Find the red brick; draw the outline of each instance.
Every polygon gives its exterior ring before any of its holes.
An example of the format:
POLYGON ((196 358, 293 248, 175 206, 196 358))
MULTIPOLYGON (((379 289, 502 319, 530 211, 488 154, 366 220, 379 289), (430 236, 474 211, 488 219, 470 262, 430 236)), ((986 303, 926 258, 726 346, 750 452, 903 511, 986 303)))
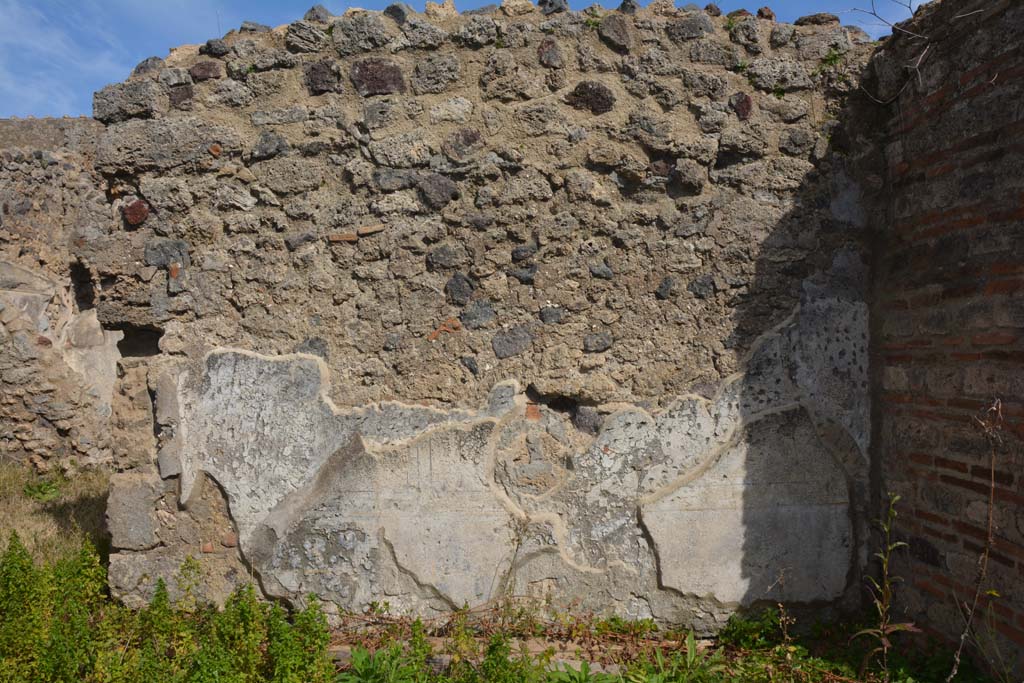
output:
POLYGON ((991 404, 990 400, 973 399, 964 397, 949 398, 946 402, 949 407, 978 411, 988 408, 991 404))
POLYGON ((963 520, 953 520, 953 527, 959 532, 984 540, 986 537, 986 532, 985 530, 962 521, 963 520))
POLYGON ((1010 279, 1008 280, 997 280, 989 282, 983 290, 984 295, 988 296, 1008 294, 1012 294, 1024 289, 1024 280, 1018 279, 1010 279))
POLYGON ((963 480, 947 475, 940 475, 940 480, 948 484, 969 490, 977 493, 988 494, 989 490, 987 485, 976 482, 963 480))
MULTIPOLYGON (((1006 486, 1012 485, 1015 476, 1012 473, 996 469, 994 473, 995 483, 1006 486)), ((975 477, 989 481, 991 477, 990 467, 976 465, 971 468, 971 475, 975 477)))
POLYGON ((970 423, 971 416, 955 415, 933 411, 921 410, 914 410, 909 412, 910 415, 916 417, 927 420, 934 421, 961 423, 970 423))
POLYGON ((995 331, 976 335, 972 337, 972 344, 976 346, 1009 345, 1018 341, 1019 335, 1010 332, 995 331))
POLYGON ((935 456, 935 466, 964 473, 968 473, 969 469, 967 464, 938 456, 935 456))
POLYGON ((926 525, 920 525, 919 529, 920 532, 948 543, 955 543, 958 539, 954 534, 946 533, 942 531, 926 525))
POLYGON ((998 620, 993 620, 995 623, 995 630, 1019 645, 1024 646, 1024 632, 998 620))
POLYGON ((994 542, 994 546, 996 550, 1007 557, 1011 557, 1019 561, 1024 560, 1024 548, 1005 539, 1001 538, 996 538, 994 542))
POLYGON ((148 204, 145 200, 138 199, 125 206, 122 211, 125 221, 132 226, 137 226, 143 223, 150 214, 150 208, 148 204))
POLYGON ((1009 275, 1013 274, 1024 273, 1024 263, 1018 262, 998 262, 988 266, 988 273, 995 275, 1009 275))
POLYGON ((959 81, 959 85, 965 85, 980 76, 987 80, 991 80, 988 75, 994 71, 998 71, 1000 67, 1013 58, 1019 56, 1020 52, 1020 48, 1015 48, 1007 51, 989 61, 970 69, 960 76, 959 81))
POLYGON ((919 509, 914 511, 914 515, 926 521, 946 526, 950 525, 950 521, 938 515, 936 515, 919 509))
POLYGON ((928 465, 932 465, 933 463, 932 457, 927 454, 914 452, 916 453, 911 453, 907 456, 910 461, 920 464, 928 465))

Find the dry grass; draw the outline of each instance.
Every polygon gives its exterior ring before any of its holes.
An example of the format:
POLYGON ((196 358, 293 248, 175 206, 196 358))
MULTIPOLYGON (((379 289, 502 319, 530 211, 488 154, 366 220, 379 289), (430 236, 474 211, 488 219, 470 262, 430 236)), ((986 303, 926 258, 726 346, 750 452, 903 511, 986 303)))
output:
POLYGON ((11 532, 15 530, 36 561, 51 562, 66 556, 79 548, 85 539, 92 541, 105 561, 109 551, 109 540, 104 521, 109 475, 99 471, 85 471, 73 473, 67 477, 37 474, 31 467, 0 459, 0 550, 6 547, 11 532))

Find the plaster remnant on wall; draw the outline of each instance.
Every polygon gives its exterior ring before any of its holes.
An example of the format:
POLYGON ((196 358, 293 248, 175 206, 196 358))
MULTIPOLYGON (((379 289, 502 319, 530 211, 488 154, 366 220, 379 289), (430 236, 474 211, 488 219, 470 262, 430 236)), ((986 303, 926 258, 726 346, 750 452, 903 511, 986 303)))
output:
POLYGON ((849 487, 866 476, 866 465, 839 461, 821 439, 812 416, 846 415, 864 405, 799 380, 809 352, 822 334, 843 350, 821 360, 835 372, 846 365, 836 360, 863 354, 861 303, 834 298, 827 309, 800 307, 785 323, 760 337, 740 373, 727 380, 712 397, 681 396, 656 413, 633 407, 614 408, 595 435, 579 430, 568 416, 541 405, 528 412, 526 397, 513 381, 495 386, 487 408, 446 410, 391 402, 352 408, 335 406, 324 359, 307 353, 273 357, 232 349, 213 350, 197 365, 180 367, 178 380, 161 382, 157 403, 166 408, 160 419, 174 427, 175 441, 164 446, 179 460, 181 501, 188 505, 194 483, 209 475, 223 492, 245 556, 268 594, 294 601, 311 592, 343 609, 357 609, 385 597, 398 609, 419 614, 486 602, 539 570, 552 599, 567 602, 583 597, 576 576, 620 595, 633 581, 649 587, 640 593, 649 609, 671 611, 683 594, 720 620, 731 608, 766 599, 806 602, 835 599, 844 592, 857 544, 849 487), (786 528, 801 528, 799 536, 779 537, 786 528))
POLYGON ((274 31, 243 31, 155 60, 97 96, 96 122, 60 128, 60 152, 19 149, 40 136, 0 131, 0 260, 43 273, 56 292, 67 291, 71 346, 41 347, 34 326, 0 334, 0 379, 16 398, 17 428, 3 441, 38 458, 62 443, 118 465, 109 510, 114 549, 109 574, 113 593, 134 606, 146 602, 160 576, 171 585, 185 556, 198 557, 206 597, 216 603, 253 575, 265 595, 299 603, 313 591, 332 609, 360 610, 382 599, 405 613, 430 614, 512 593, 549 598, 557 604, 715 631, 733 612, 760 600, 855 602, 864 555, 869 428, 861 194, 834 125, 866 54, 839 26, 784 26, 752 17, 731 28, 727 18, 666 6, 605 14, 595 32, 586 13, 526 11, 457 15, 449 3, 422 16, 406 8, 341 17, 325 32, 316 18, 274 31), (758 542, 787 523, 820 537, 827 566, 816 573, 787 541, 758 542), (76 377, 83 404, 54 400, 54 390, 19 370, 26 363, 76 377), (843 63, 822 65, 827 46, 844 46, 843 63), (726 566, 709 585, 700 575, 716 561, 726 566), (790 581, 764 592, 786 570, 790 581))

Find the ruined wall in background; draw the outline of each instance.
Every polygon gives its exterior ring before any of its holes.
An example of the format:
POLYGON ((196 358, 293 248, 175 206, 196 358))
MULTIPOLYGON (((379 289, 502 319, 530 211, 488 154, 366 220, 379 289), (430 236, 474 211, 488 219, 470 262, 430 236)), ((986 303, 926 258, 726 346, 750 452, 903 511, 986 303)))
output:
POLYGON ((95 145, 103 127, 89 118, 40 121, 0 121, 0 384, 0 457, 31 462, 42 470, 56 465, 111 465, 117 456, 111 440, 111 417, 115 394, 118 332, 102 329, 93 310, 95 287, 82 264, 73 257, 73 241, 112 230, 114 213, 104 196, 102 178, 92 167, 95 145))
MULTIPOLYGON (((52 274, 91 293, 72 307, 122 336, 110 421, 122 430, 108 517, 113 540, 110 585, 128 604, 139 604, 190 555, 199 558, 208 598, 216 600, 253 574, 267 595, 298 601, 312 591, 340 610, 386 599, 397 610, 427 614, 511 594, 549 598, 558 604, 715 630, 735 609, 762 601, 849 605, 859 602, 868 515, 869 441, 867 273, 863 234, 869 221, 854 172, 860 153, 839 123, 870 49, 861 35, 822 15, 792 26, 750 16, 719 17, 658 2, 644 10, 546 14, 520 1, 493 12, 455 14, 440 6, 421 16, 397 4, 383 13, 316 14, 272 31, 257 26, 141 64, 129 80, 96 93, 94 114, 104 127, 82 167, 96 168, 99 220, 62 219, 65 263, 52 274)), ((5 260, 43 236, 11 230, 4 215, 5 260)))
POLYGON ((907 579, 900 589, 906 616, 946 640, 956 639, 965 625, 960 604, 973 598, 980 556, 986 541, 990 474, 989 446, 977 423, 996 398, 1002 400, 1002 442, 996 451, 994 541, 984 589, 998 591, 999 599, 983 598, 975 625, 990 658, 997 644, 1008 663, 1024 653, 1024 376, 1024 263, 1024 180, 1021 136, 1024 131, 1024 56, 1019 37, 1024 25, 1024 8, 1018 2, 975 2, 932 5, 906 27, 922 37, 903 35, 890 42, 873 59, 878 99, 894 100, 885 130, 889 219, 878 245, 874 316, 878 324, 876 362, 880 379, 878 438, 884 490, 902 494, 900 525, 910 548, 894 571, 907 579))

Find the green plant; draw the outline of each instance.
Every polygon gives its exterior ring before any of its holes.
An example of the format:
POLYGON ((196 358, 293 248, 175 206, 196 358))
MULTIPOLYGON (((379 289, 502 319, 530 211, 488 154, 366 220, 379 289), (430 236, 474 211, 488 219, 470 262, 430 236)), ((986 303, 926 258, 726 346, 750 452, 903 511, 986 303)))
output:
MULTIPOLYGON (((157 680, 172 683, 326 683, 334 674, 327 652, 329 634, 325 617, 316 600, 311 597, 306 608, 289 616, 280 606, 272 606, 259 599, 252 584, 238 588, 221 611, 205 605, 172 605, 166 586, 159 580, 149 605, 136 613, 113 602, 106 592, 106 573, 92 544, 84 543, 76 553, 48 565, 37 565, 17 535, 13 533, 0 559, 0 682, 44 681, 48 683, 146 683, 157 680)), ((184 564, 184 575, 190 575, 190 563, 184 564)))
POLYGON ((821 75, 827 71, 834 70, 843 62, 843 55, 836 48, 831 48, 821 60, 817 67, 814 70, 814 75, 821 75))
POLYGON ((896 585, 903 579, 891 575, 891 563, 894 552, 908 545, 904 542, 893 540, 895 525, 898 514, 896 508, 900 496, 890 493, 886 517, 876 522, 882 533, 882 549, 874 555, 880 561, 879 578, 868 575, 867 580, 870 585, 873 604, 877 614, 877 625, 859 631, 852 636, 851 640, 861 637, 871 638, 876 644, 865 655, 862 671, 866 670, 871 657, 880 653, 879 660, 884 680, 889 681, 889 653, 893 646, 892 637, 899 632, 918 631, 912 622, 892 622, 892 604, 896 585))
POLYGON ((511 645, 507 636, 503 634, 495 634, 490 638, 476 676, 472 678, 483 683, 526 683, 534 681, 539 682, 543 680, 544 674, 525 650, 513 657, 511 645))
POLYGON ((12 533, 5 551, 0 560, 0 614, 4 615, 0 624, 0 680, 34 680, 39 670, 39 644, 46 639, 46 627, 43 611, 39 608, 47 599, 45 587, 40 574, 36 569, 27 550, 16 533, 12 533))
POLYGON ((597 17, 591 17, 586 18, 584 22, 587 27, 593 30, 598 29, 601 23, 601 19, 597 17))
POLYGON ((698 647, 694 633, 689 631, 685 640, 685 649, 681 652, 676 652, 667 660, 660 649, 656 649, 648 659, 642 661, 628 670, 623 679, 628 683, 694 683, 722 680, 726 668, 724 654, 721 649, 714 651, 702 650, 698 647))
POLYGON ((616 616, 612 616, 607 618, 598 620, 595 624, 596 635, 613 634, 623 635, 636 638, 649 636, 659 630, 658 626, 653 619, 629 620, 616 616))
POLYGON ((30 466, 0 459, 0 553, 5 548, 6 542, 12 531, 16 531, 32 559, 49 565, 76 555, 84 541, 88 540, 99 550, 101 561, 105 557, 109 542, 105 522, 106 500, 109 474, 100 470, 78 470, 71 476, 37 473, 30 466))
POLYGON ((821 59, 821 67, 833 68, 839 65, 842 61, 842 54, 836 48, 831 48, 826 55, 821 59))
POLYGON ((727 16, 725 27, 726 31, 731 32, 734 30, 737 24, 736 20, 734 16, 727 16))
POLYGON ((175 579, 175 584, 180 595, 176 605, 181 609, 188 611, 195 609, 198 603, 195 592, 202 580, 202 568, 198 560, 191 555, 187 555, 179 566, 175 579))
POLYGON ((786 93, 785 88, 778 84, 773 87, 772 93, 776 98, 780 100, 784 98, 786 93))
POLYGON ((724 645, 745 649, 757 649, 769 647, 782 642, 782 623, 779 610, 772 608, 766 608, 755 616, 747 616, 735 614, 730 617, 725 627, 719 634, 719 642, 724 645))
POLYGON ((588 661, 582 661, 578 670, 569 665, 565 665, 563 669, 552 671, 548 673, 547 680, 553 683, 612 683, 617 680, 617 677, 603 673, 592 673, 588 661))
POLYGON ((41 478, 24 485, 24 494, 31 499, 43 503, 52 501, 58 498, 61 494, 62 482, 56 479, 50 478, 41 478))
POLYGON ((357 647, 352 650, 350 669, 339 674, 336 679, 337 683, 411 683, 416 680, 416 666, 406 658, 400 646, 396 644, 373 653, 362 647, 357 647))

